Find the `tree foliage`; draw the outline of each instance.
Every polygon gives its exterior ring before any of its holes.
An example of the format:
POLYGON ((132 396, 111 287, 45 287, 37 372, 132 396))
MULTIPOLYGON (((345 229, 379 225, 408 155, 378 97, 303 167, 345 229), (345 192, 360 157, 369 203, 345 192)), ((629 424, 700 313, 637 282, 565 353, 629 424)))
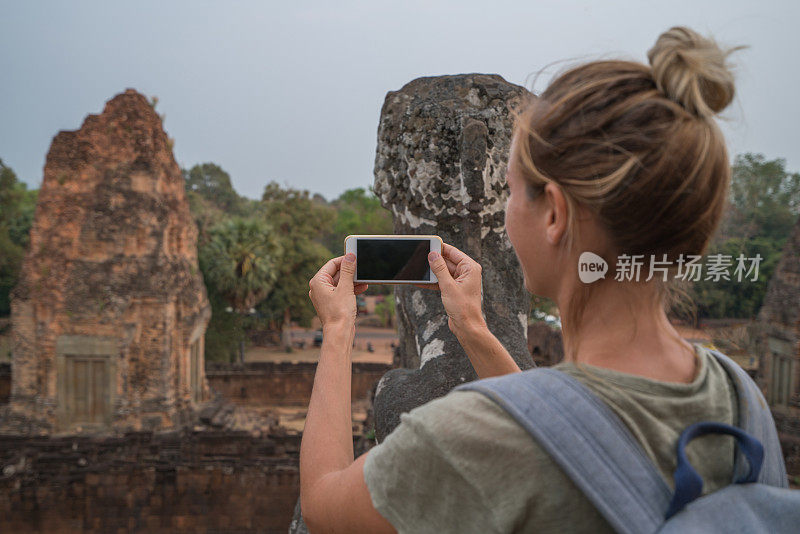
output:
POLYGON ((237 194, 232 185, 230 175, 215 163, 195 164, 190 170, 182 170, 184 177, 186 190, 197 194, 218 209, 230 215, 242 215, 241 211, 248 202, 237 194))
POLYGON ((762 237, 780 240, 786 240, 800 213, 800 173, 790 173, 785 170, 785 159, 766 160, 763 155, 747 153, 737 157, 732 168, 730 203, 731 207, 720 238, 736 237, 747 238, 762 237))
POLYGON ((336 211, 336 217, 333 226, 324 236, 324 243, 335 256, 343 254, 344 239, 347 235, 356 234, 393 234, 393 229, 391 212, 381 206, 380 201, 374 194, 371 188, 368 192, 363 188, 355 188, 346 191, 333 201, 332 205, 336 211))
POLYGON ((0 316, 6 316, 10 314, 10 293, 17 282, 27 246, 38 196, 38 190, 27 190, 26 184, 18 180, 13 170, 0 160, 0 316))
POLYGON ((737 281, 732 275, 730 280, 703 280, 693 283, 692 296, 696 304, 699 317, 721 318, 725 317, 748 318, 757 314, 765 295, 768 283, 781 256, 783 247, 800 215, 800 174, 786 172, 784 159, 766 160, 763 155, 747 153, 736 157, 732 170, 729 208, 725 215, 718 231, 709 248, 708 254, 725 254, 734 260, 741 254, 746 258, 755 258, 757 254, 761 256, 757 281, 737 281))
POLYGON ((204 278, 210 282, 235 312, 246 313, 263 299, 273 288, 277 279, 277 267, 282 258, 282 251, 272 227, 261 220, 232 217, 221 222, 211 230, 209 241, 200 249, 199 259, 204 278))
POLYGON ((391 327, 395 325, 396 321, 396 311, 394 295, 391 294, 386 296, 384 300, 376 304, 375 309, 375 313, 378 317, 382 327, 391 327))
POLYGON ((278 283, 257 308, 271 329, 281 331, 284 345, 288 344, 288 328, 293 320, 308 327, 315 312, 308 296, 308 282, 322 265, 330 258, 330 253, 320 241, 324 231, 332 225, 335 219, 335 213, 333 209, 310 198, 308 191, 281 187, 277 182, 271 182, 265 188, 262 198, 263 217, 272 228, 283 252, 277 268, 278 283))

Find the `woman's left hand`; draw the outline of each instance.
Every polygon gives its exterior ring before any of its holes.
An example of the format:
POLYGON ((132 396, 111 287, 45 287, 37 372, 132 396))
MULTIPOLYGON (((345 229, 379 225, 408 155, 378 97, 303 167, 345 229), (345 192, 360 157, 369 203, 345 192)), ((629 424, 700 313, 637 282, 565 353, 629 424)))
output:
POLYGON ((354 325, 357 312, 357 308, 355 296, 367 290, 369 284, 353 284, 356 266, 354 253, 349 254, 332 259, 323 266, 309 282, 310 289, 309 295, 320 319, 323 327, 336 324, 349 325, 354 325))

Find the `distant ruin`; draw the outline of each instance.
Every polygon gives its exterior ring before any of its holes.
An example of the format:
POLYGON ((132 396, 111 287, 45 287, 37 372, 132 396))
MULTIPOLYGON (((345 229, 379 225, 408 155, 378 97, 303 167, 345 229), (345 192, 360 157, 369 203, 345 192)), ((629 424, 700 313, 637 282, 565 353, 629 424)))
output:
POLYGON ((758 375, 759 381, 766 393, 768 402, 774 406, 783 406, 789 409, 795 409, 800 417, 800 345, 800 218, 784 246, 782 255, 769 282, 768 287, 755 329, 751 330, 752 336, 756 343, 755 354, 759 356, 758 375))
POLYGON ((204 334, 212 312, 197 260, 197 231, 184 193, 184 181, 158 114, 144 96, 130 89, 108 101, 101 115, 89 115, 79 130, 58 132, 48 152, 28 250, 17 287, 12 291, 13 375, 10 406, 1 424, 3 431, 25 433, 66 433, 102 430, 147 430, 177 428, 189 419, 195 405, 209 396, 204 370, 204 334))
POLYGON ((560 329, 555 328, 542 321, 535 321, 528 325, 527 334, 528 349, 536 366, 542 366, 547 367, 555 365, 561 362, 564 358, 563 339, 560 329))
POLYGON ((800 219, 797 220, 791 235, 784 246, 782 255, 769 282, 763 305, 759 312, 757 320, 750 329, 750 337, 753 341, 752 353, 758 356, 758 382, 764 392, 775 420, 784 454, 788 473, 792 476, 800 477, 800 219))

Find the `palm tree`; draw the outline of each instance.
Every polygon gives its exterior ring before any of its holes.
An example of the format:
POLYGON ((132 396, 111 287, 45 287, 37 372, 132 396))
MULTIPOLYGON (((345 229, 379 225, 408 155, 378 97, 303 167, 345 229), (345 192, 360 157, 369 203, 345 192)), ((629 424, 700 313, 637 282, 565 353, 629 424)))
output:
MULTIPOLYGON (((200 264, 207 281, 215 287, 234 312, 245 315, 270 293, 277 281, 278 263, 282 254, 278 241, 271 226, 261 219, 232 217, 220 222, 210 230, 208 243, 200 250, 200 264)), ((240 361, 244 361, 244 341, 240 339, 240 361)))

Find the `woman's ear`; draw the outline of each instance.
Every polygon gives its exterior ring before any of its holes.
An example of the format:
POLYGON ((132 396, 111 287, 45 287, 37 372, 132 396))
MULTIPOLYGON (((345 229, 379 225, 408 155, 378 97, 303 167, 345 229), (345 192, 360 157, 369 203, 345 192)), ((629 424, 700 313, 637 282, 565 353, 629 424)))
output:
POLYGON ((552 182, 548 182, 544 188, 545 223, 546 237, 550 245, 558 245, 566 231, 567 225, 567 204, 566 199, 560 187, 552 182))

